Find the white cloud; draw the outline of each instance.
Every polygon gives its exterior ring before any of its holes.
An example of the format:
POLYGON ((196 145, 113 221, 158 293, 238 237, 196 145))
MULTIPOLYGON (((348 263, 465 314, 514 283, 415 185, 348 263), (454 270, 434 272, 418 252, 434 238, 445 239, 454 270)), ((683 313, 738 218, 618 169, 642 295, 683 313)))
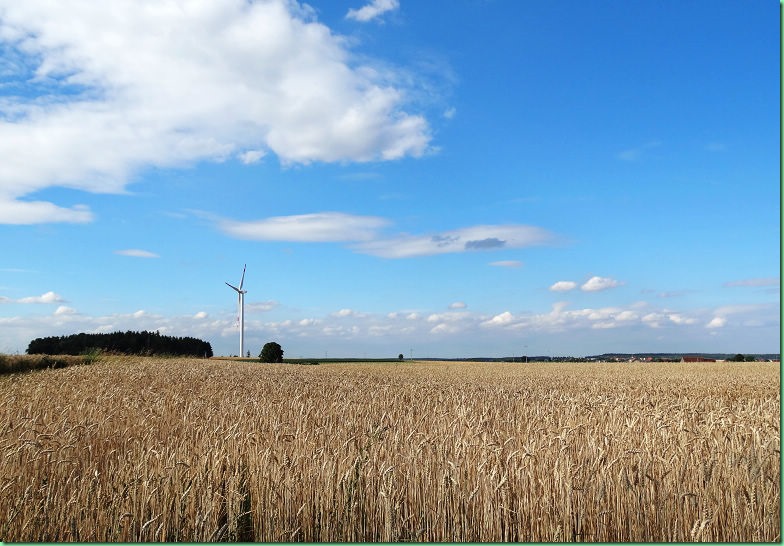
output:
POLYGON ((260 161, 266 154, 266 152, 262 150, 251 150, 240 153, 238 157, 242 163, 247 165, 256 163, 260 161))
POLYGON ((550 286, 549 290, 557 292, 568 291, 575 289, 577 287, 577 283, 570 281, 559 281, 550 286))
POLYGON ((50 291, 38 296, 24 297, 17 300, 18 303, 27 304, 33 303, 36 304, 48 304, 52 303, 63 302, 63 298, 59 295, 52 291, 50 291))
POLYGON ((711 329, 725 327, 727 320, 725 317, 716 316, 707 323, 705 327, 711 329))
POLYGON ((645 324, 653 328, 659 328, 666 317, 662 313, 652 312, 645 315, 640 320, 645 324))
POLYGON ((460 332, 461 328, 456 324, 444 323, 440 323, 432 328, 429 333, 436 334, 452 334, 460 332))
POLYGON ((130 257, 147 258, 157 258, 160 256, 157 254, 146 250, 136 249, 127 249, 123 250, 118 250, 113 253, 120 255, 130 257))
POLYGON ((54 315, 58 316, 67 315, 71 315, 76 314, 76 310, 70 307, 61 305, 55 310, 54 315))
POLYGON ((367 22, 379 17, 385 13, 395 10, 399 8, 399 0, 372 0, 370 3, 358 9, 349 9, 345 17, 360 22, 367 22))
POLYGON ((600 291, 619 286, 621 283, 611 278, 594 276, 584 283, 580 288, 584 291, 600 291))
MULTIPOLYGON (((628 347, 627 352, 640 350, 636 343, 654 341, 648 329, 666 334, 653 344, 669 351, 674 343, 688 350, 717 332, 731 334, 728 342, 752 332, 761 332, 770 339, 779 337, 779 305, 739 305, 707 310, 676 310, 648 307, 644 315, 635 304, 613 307, 570 309, 566 302, 557 302, 544 312, 513 312, 509 310, 488 315, 471 311, 419 312, 359 313, 348 307, 325 316, 293 315, 275 323, 246 316, 246 342, 249 347, 260 347, 272 338, 278 340, 291 355, 323 353, 328 345, 330 356, 342 352, 347 356, 353 355, 365 341, 373 338, 372 347, 379 347, 395 356, 411 347, 415 350, 434 351, 430 356, 478 356, 470 352, 481 351, 490 356, 520 343, 539 344, 549 338, 550 350, 540 349, 545 355, 552 351, 567 351, 573 341, 587 338, 596 341, 597 352, 603 352, 608 345, 628 347)), ((142 330, 166 332, 171 335, 189 335, 210 341, 218 355, 236 352, 238 329, 234 312, 222 313, 220 317, 211 318, 203 311, 194 314, 165 316, 143 311, 96 316, 73 312, 63 304, 53 313, 18 316, 0 316, 0 351, 24 350, 30 339, 51 335, 62 335, 76 332, 142 330)), ((360 350, 375 350, 366 345, 360 350)))
POLYGON ((512 323, 514 320, 514 316, 508 311, 506 311, 493 317, 489 320, 482 323, 485 326, 491 326, 506 325, 512 323))
POLYGON ((23 2, 4 1, 0 13, 0 44, 34 68, 32 80, 26 71, 10 74, 10 81, 24 81, 31 93, 0 99, 0 158, 0 223, 89 222, 94 217, 88 208, 27 201, 23 198, 48 187, 57 186, 102 193, 119 193, 143 167, 183 167, 201 161, 220 161, 233 156, 247 162, 261 159, 260 149, 276 154, 282 163, 372 161, 421 156, 429 151, 430 129, 425 117, 405 112, 411 93, 395 78, 390 69, 378 70, 353 58, 347 40, 317 21, 313 10, 292 0, 197 2, 167 0, 67 3, 27 0, 23 2))
MULTIPOLYGON (((555 236, 540 227, 520 225, 484 225, 467 227, 430 235, 414 235, 402 234, 395 237, 385 237, 380 234, 381 229, 391 224, 390 220, 375 216, 364 216, 335 212, 320 212, 307 214, 275 217, 246 222, 227 219, 216 219, 205 213, 199 214, 214 221, 219 230, 231 237, 254 240, 300 242, 344 242, 353 243, 350 248, 357 252, 387 258, 404 258, 447 253, 514 248, 544 244, 550 242, 555 236)), ((519 265, 519 262, 508 261, 495 263, 509 267, 519 265)))
POLYGON ((619 307, 587 308, 569 310, 566 302, 553 303, 552 310, 548 313, 536 313, 515 315, 508 311, 501 313, 481 322, 482 327, 491 329, 518 330, 523 329, 540 332, 562 332, 568 330, 595 329, 632 328, 636 326, 646 326, 654 328, 659 328, 668 325, 675 325, 682 326, 694 324, 697 320, 681 313, 651 312, 641 317, 633 308, 637 307, 634 303, 626 308, 619 307))
MULTIPOLYGON (((62 222, 69 223, 89 223, 95 218, 93 214, 85 205, 77 205, 71 208, 60 207, 48 202, 38 201, 21 201, 12 199, 20 195, 12 191, 13 180, 4 180, 2 176, 2 167, 0 167, 0 224, 29 225, 33 224, 62 222)), ((2 132, 1 127, 4 122, 0 121, 0 135, 2 132)))
POLYGON ((256 221, 242 222, 230 220, 221 220, 218 224, 219 229, 228 235, 239 238, 257 240, 301 242, 339 242, 368 240, 375 237, 376 231, 388 223, 386 219, 370 216, 359 216, 335 212, 318 213, 288 216, 274 217, 256 221))
POLYGON ((615 320, 623 322, 628 321, 634 321, 639 319, 639 314, 631 310, 620 311, 615 317, 615 320))
POLYGON ((694 324, 696 321, 696 319, 688 317, 684 317, 684 316, 678 313, 672 313, 668 315, 668 319, 672 322, 676 324, 694 324))
POLYGON ((552 234, 541 228, 522 225, 480 225, 429 235, 401 235, 394 238, 373 240, 355 245, 354 249, 359 252, 386 258, 401 258, 471 251, 516 248, 545 244, 553 238, 552 234))
POLYGON ((469 312, 461 311, 449 311, 451 312, 437 313, 433 313, 429 315, 425 320, 430 323, 439 322, 458 322, 470 316, 469 312))
POLYGON ((331 314, 331 316, 336 317, 341 317, 339 318, 346 317, 357 316, 361 316, 361 314, 351 309, 345 308, 344 309, 340 309, 340 310, 331 314))
POLYGON ((454 302, 449 305, 449 309, 463 309, 467 307, 467 306, 468 305, 463 302, 459 301, 455 302, 454 302))
POLYGON ((491 262, 489 265, 496 267, 518 268, 522 266, 522 262, 517 260, 503 260, 499 261, 491 262))

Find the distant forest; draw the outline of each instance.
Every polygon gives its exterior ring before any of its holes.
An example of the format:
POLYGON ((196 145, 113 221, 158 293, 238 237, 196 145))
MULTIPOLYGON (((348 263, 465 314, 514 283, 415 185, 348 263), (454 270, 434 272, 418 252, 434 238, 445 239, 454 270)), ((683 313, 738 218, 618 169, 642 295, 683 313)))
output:
POLYGON ((168 355, 177 356, 182 355, 212 358, 213 352, 210 343, 202 340, 190 337, 176 337, 161 335, 160 333, 143 331, 139 332, 128 331, 102 334, 92 334, 82 333, 66 336, 54 336, 42 338, 37 338, 31 341, 27 349, 27 354, 72 355, 78 355, 97 350, 111 353, 139 355, 168 355))

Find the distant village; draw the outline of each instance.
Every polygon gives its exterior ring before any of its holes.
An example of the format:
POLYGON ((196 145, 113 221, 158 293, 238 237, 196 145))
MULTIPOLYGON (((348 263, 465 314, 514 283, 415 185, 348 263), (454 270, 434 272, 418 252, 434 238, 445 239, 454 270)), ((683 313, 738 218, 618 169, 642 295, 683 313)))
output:
POLYGON ((600 357, 587 357, 587 361, 638 362, 680 362, 684 363, 695 362, 772 362, 780 360, 778 356, 774 357, 771 355, 739 355, 728 355, 722 358, 716 358, 698 355, 686 355, 667 357, 641 356, 616 356, 604 358, 600 357))

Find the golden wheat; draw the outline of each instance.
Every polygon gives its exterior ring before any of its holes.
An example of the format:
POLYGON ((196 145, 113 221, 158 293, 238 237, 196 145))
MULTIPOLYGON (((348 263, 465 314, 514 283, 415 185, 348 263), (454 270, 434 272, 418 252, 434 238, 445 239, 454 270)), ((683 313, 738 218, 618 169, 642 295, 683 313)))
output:
POLYGON ((634 364, 543 364, 413 363, 300 366, 193 360, 113 357, 88 366, 0 376, 0 538, 9 541, 771 541, 780 540, 780 380, 778 363, 634 364))

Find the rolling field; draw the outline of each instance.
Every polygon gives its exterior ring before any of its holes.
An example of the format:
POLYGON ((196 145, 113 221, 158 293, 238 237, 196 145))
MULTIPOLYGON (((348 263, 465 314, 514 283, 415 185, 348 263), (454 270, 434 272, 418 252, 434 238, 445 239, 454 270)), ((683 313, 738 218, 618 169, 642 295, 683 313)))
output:
POLYGON ((0 376, 0 540, 14 541, 780 541, 780 380, 779 363, 609 364, 420 363, 414 362, 304 366, 204 360, 107 357, 91 365, 0 376))

